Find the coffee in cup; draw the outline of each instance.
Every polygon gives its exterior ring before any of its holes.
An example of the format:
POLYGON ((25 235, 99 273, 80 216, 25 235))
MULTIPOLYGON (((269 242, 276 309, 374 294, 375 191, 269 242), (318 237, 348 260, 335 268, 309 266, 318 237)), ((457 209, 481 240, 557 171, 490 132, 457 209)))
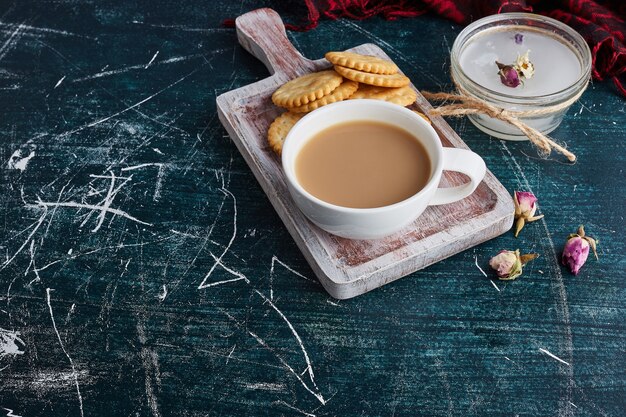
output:
POLYGON ((400 202, 418 193, 427 183, 431 175, 431 164, 427 151, 417 138, 407 131, 391 124, 366 120, 361 120, 342 123, 329 127, 318 133, 303 146, 296 158, 295 167, 297 179, 304 189, 314 196, 331 204, 353 208, 373 208, 386 206, 400 202))

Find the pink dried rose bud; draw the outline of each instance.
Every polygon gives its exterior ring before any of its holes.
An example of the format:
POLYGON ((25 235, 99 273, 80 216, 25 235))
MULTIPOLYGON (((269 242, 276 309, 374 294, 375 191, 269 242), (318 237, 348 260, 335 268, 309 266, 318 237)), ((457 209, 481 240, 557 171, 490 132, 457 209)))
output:
POLYGON ((539 256, 537 254, 532 254, 520 255, 519 250, 512 251, 506 250, 502 250, 489 261, 491 268, 495 270, 500 280, 513 280, 520 276, 523 273, 522 266, 539 256))
MULTIPOLYGON (((514 64, 508 65, 503 64, 497 61, 495 62, 499 70, 498 74, 499 74, 502 84, 514 88, 520 85, 523 81, 523 79, 529 79, 533 77, 535 71, 534 66, 530 60, 529 56, 530 50, 529 50, 524 54, 518 56, 514 64)), ((523 36, 519 34, 520 36, 515 35, 515 42, 520 44, 523 40, 523 36)))
POLYGON ((495 270, 500 279, 514 279, 522 274, 522 266, 519 257, 519 250, 514 251, 502 250, 489 261, 491 268, 495 270))
POLYGON ((516 222, 515 227, 515 237, 517 237, 519 233, 526 223, 529 223, 540 219, 544 217, 544 215, 534 216, 537 209, 537 199, 532 192, 525 192, 515 191, 514 194, 515 218, 516 222))
POLYGON ((502 64, 496 61, 496 65, 498 66, 499 70, 498 74, 500 75, 501 82, 506 86, 514 88, 520 85, 521 83, 518 71, 514 66, 502 64))
POLYGON ((587 260, 590 247, 593 251, 597 260, 598 258, 596 249, 597 243, 595 239, 585 235, 584 227, 582 224, 578 229, 577 233, 570 234, 563 250, 562 259, 563 265, 568 266, 571 272, 576 275, 587 260))

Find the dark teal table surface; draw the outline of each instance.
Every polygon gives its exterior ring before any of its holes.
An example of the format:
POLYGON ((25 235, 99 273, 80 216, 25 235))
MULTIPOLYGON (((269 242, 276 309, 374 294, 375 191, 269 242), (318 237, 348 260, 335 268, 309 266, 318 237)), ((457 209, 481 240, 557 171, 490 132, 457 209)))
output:
MULTIPOLYGON (((530 144, 492 140, 464 119, 449 122, 509 190, 534 191, 545 219, 528 225, 517 240, 509 233, 356 299, 336 302, 323 290, 216 116, 215 96, 269 76, 265 67, 237 45, 235 30, 221 27, 222 20, 261 6, 263 2, 105 2, 79 1, 4 1, 0 8, 0 414, 24 416, 422 416, 621 416, 626 415, 626 267, 624 238, 626 102, 609 83, 594 82, 553 134, 579 156, 576 165, 565 164, 559 156, 540 160, 530 144), (566 235, 582 224, 600 241, 598 261, 590 259, 577 277, 570 274, 558 261, 566 235), (488 271, 488 259, 503 248, 541 254, 515 282, 489 281, 475 264, 488 271)), ((410 20, 324 21, 316 30, 288 36, 308 58, 368 42, 379 44, 422 90, 449 90, 449 50, 461 27, 429 15, 410 20)))

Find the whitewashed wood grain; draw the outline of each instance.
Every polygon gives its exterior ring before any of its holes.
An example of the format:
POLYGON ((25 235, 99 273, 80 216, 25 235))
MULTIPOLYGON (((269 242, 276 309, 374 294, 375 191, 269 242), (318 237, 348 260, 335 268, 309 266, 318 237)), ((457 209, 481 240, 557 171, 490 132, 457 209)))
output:
MULTIPOLYGON (((265 64, 272 76, 258 82, 220 95, 217 100, 219 118, 325 289, 335 298, 344 299, 360 295, 501 234, 512 227, 514 209, 509 193, 489 171, 473 195, 454 204, 430 207, 413 223, 400 232, 383 239, 364 241, 343 239, 326 233, 309 222, 296 207, 288 194, 279 159, 266 144, 266 133, 270 122, 283 111, 271 103, 271 95, 279 85, 297 76, 330 67, 325 59, 312 61, 302 56, 287 39, 283 23, 277 13, 270 9, 259 9, 240 16, 236 21, 238 39, 242 46, 265 64)), ((435 116, 432 120, 444 146, 467 148, 465 144, 442 118, 435 116)), ((365 44, 349 50, 390 59, 377 45, 365 44)), ((445 173, 441 186, 458 185, 464 181, 461 174, 445 173)), ((418 98, 414 108, 427 113, 431 106, 418 91, 418 98)))

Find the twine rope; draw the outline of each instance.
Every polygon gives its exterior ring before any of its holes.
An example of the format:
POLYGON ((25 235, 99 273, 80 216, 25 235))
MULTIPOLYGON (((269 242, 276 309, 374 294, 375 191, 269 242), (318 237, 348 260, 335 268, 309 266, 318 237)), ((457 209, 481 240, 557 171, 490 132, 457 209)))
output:
POLYGON ((569 99, 555 105, 531 110, 517 111, 509 110, 495 106, 481 99, 472 96, 453 79, 454 84, 457 90, 457 94, 447 93, 434 93, 423 91, 423 95, 427 100, 456 102, 452 104, 444 104, 427 112, 432 116, 447 116, 460 117, 473 114, 485 114, 491 117, 505 122, 518 128, 534 145, 538 147, 541 154, 548 156, 554 148, 571 162, 576 162, 576 155, 544 134, 520 120, 520 118, 547 115, 566 109, 578 100, 587 88, 588 84, 575 95, 569 99))

